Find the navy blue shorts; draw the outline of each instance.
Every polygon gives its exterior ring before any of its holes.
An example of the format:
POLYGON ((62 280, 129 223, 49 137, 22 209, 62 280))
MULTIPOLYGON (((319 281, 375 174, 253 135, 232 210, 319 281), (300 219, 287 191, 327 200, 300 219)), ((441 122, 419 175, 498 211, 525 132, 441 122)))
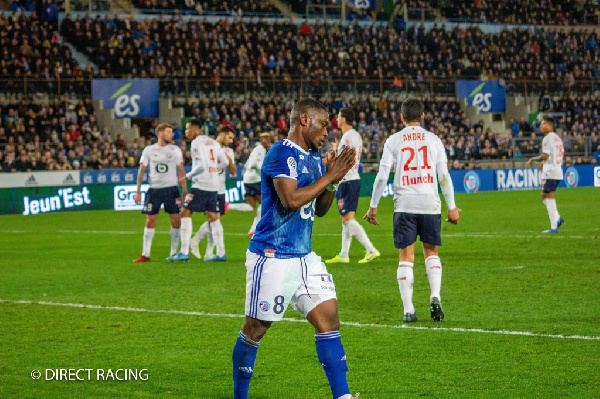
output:
POLYGON ((546 179, 543 184, 543 185, 542 189, 544 193, 548 193, 555 192, 558 186, 562 180, 548 179, 546 179))
POLYGON ((401 249, 410 246, 416 242, 417 234, 420 238, 420 242, 432 245, 441 246, 441 214, 415 214, 399 212, 395 212, 393 226, 394 244, 396 248, 401 249))
POLYGON ((261 194, 261 183, 256 183, 248 184, 244 183, 245 195, 246 196, 260 196, 261 194))
POLYGON ((207 211, 216 213, 220 211, 218 203, 218 196, 217 192, 212 192, 200 190, 196 188, 192 188, 188 196, 192 194, 192 199, 188 202, 186 208, 193 212, 203 212, 207 211))
POLYGON ((340 184, 336 192, 336 196, 338 207, 339 214, 343 216, 350 212, 356 212, 358 204, 361 183, 360 180, 351 180, 340 184))
POLYGON ((176 214, 180 211, 177 201, 180 196, 179 190, 177 186, 171 186, 173 187, 159 188, 151 188, 147 191, 143 208, 142 213, 148 215, 155 215, 159 213, 162 204, 164 204, 165 213, 176 214))
POLYGON ((217 203, 220 214, 223 215, 225 214, 225 205, 226 203, 225 194, 218 194, 217 197, 217 203))

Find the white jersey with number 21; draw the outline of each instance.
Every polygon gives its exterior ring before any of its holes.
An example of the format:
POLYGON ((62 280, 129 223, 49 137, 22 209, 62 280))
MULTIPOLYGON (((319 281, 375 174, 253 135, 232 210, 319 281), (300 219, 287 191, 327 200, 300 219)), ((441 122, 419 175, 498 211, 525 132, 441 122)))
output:
POLYGON ((447 166, 447 157, 442 141, 434 134, 420 127, 409 126, 389 137, 385 144, 380 166, 395 172, 393 187, 394 191, 394 204, 395 212, 401 212, 419 214, 441 214, 441 202, 438 192, 438 170, 442 165, 447 166))

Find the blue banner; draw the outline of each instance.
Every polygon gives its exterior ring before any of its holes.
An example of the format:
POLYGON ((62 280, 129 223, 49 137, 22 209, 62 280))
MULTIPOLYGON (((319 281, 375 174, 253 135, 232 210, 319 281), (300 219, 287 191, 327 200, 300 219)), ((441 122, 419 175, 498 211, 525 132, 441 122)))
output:
POLYGON ((92 96, 93 100, 102 100, 104 109, 113 109, 116 118, 144 118, 151 117, 155 118, 159 116, 159 79, 94 79, 92 82, 92 96))
POLYGON ((470 106, 478 107, 479 111, 483 113, 502 113, 506 111, 506 91, 505 87, 501 87, 497 81, 463 80, 457 80, 456 85, 457 98, 465 98, 470 106))

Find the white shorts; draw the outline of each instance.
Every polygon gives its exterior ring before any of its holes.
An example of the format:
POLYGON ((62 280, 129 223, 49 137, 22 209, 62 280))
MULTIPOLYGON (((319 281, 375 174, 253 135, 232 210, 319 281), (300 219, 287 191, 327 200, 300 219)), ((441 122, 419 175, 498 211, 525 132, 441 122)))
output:
POLYGON ((295 309, 302 313, 304 317, 318 305, 328 300, 337 298, 332 276, 328 272, 320 257, 313 252, 303 257, 286 259, 268 258, 248 251, 246 255, 246 291, 245 314, 250 317, 265 321, 277 321, 281 320, 289 304, 295 309))

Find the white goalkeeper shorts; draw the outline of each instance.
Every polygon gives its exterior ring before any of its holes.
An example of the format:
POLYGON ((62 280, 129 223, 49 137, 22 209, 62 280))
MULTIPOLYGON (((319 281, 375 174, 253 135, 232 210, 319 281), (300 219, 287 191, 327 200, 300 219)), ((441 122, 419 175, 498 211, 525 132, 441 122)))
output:
POLYGON ((303 257, 286 259, 270 258, 247 251, 246 258, 246 291, 245 314, 250 317, 265 321, 277 321, 281 320, 289 304, 295 309, 302 313, 305 318, 318 305, 328 300, 337 298, 333 280, 321 258, 312 252, 303 257))

